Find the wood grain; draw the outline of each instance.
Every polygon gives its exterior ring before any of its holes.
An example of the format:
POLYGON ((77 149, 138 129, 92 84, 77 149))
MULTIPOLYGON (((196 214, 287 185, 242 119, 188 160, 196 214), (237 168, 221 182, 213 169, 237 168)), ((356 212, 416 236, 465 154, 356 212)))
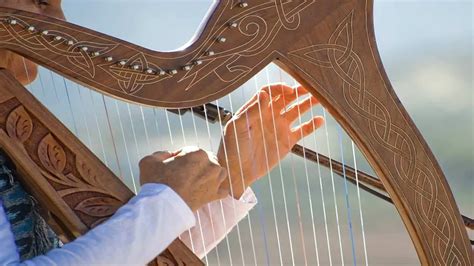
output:
MULTIPOLYGON (((0 147, 6 151, 14 162, 20 173, 21 181, 29 190, 42 206, 50 212, 65 234, 67 240, 71 241, 104 221, 131 198, 133 194, 124 184, 37 100, 5 70, 0 69, 0 95, 9 97, 0 97, 0 147)), ((202 265, 201 261, 179 240, 175 240, 162 255, 156 258, 157 265, 202 265)))
POLYGON ((422 264, 431 265, 473 265, 471 248, 459 211, 445 177, 431 151, 396 95, 385 72, 377 50, 373 26, 373 0, 313 0, 275 1, 259 0, 249 1, 247 8, 240 7, 240 1, 228 0, 219 2, 198 39, 192 45, 181 51, 166 53, 152 51, 63 21, 0 7, 0 47, 16 52, 90 88, 123 100, 148 105, 175 108, 196 106, 215 100, 233 91, 271 62, 277 63, 311 91, 323 104, 349 134, 366 157, 389 193, 412 239, 422 264), (39 32, 30 32, 25 28, 33 24, 39 32), (217 42, 219 37, 225 37, 227 42, 217 42), (47 35, 39 34, 42 30, 49 30, 47 35), (15 26, 8 23, 13 19, 17 20, 15 26), (191 66, 183 71, 183 66, 191 66), (72 41, 70 46, 65 40, 72 41))

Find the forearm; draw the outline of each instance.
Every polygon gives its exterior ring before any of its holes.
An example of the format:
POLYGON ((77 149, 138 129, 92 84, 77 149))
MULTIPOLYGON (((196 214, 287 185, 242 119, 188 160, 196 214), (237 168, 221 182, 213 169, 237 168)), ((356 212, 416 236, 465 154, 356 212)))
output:
POLYGON ((167 186, 156 184, 150 184, 143 187, 141 192, 128 203, 122 207, 108 220, 90 231, 85 235, 66 245, 62 248, 53 250, 45 255, 37 257, 24 263, 28 265, 90 265, 105 264, 114 265, 118 264, 135 265, 145 265, 161 252, 180 234, 195 223, 194 217, 191 211, 178 195, 167 186))
POLYGON ((191 249, 192 247, 194 252, 198 257, 202 258, 219 244, 225 237, 238 223, 240 221, 247 216, 249 211, 257 204, 257 200, 252 190, 251 189, 247 189, 238 201, 230 196, 224 199, 210 203, 198 210, 195 214, 197 222, 195 226, 191 228, 189 232, 184 232, 180 237, 183 242, 191 249))

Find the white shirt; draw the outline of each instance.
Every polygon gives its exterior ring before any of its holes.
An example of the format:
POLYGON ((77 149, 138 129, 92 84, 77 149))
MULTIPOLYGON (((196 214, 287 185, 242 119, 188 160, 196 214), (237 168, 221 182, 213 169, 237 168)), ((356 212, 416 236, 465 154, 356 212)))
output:
POLYGON ((82 236, 60 248, 51 251, 44 255, 20 263, 19 255, 14 241, 14 237, 2 206, 0 205, 0 265, 118 265, 145 265, 164 250, 174 239, 181 234, 181 239, 190 248, 194 247, 194 253, 201 257, 214 248, 225 236, 256 204, 256 197, 249 188, 239 201, 229 196, 223 200, 210 203, 194 214, 180 196, 170 188, 162 184, 146 184, 136 196, 123 206, 108 220, 82 236))

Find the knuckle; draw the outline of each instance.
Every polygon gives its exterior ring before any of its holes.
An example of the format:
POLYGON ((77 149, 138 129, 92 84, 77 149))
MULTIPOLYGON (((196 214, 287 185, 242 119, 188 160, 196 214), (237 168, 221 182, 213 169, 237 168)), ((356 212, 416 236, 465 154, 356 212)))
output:
POLYGON ((153 156, 148 155, 148 156, 143 157, 139 162, 139 167, 143 167, 149 164, 153 161, 153 156))
POLYGON ((201 149, 197 149, 189 153, 190 155, 191 156, 197 158, 206 158, 208 157, 206 151, 205 151, 201 149))

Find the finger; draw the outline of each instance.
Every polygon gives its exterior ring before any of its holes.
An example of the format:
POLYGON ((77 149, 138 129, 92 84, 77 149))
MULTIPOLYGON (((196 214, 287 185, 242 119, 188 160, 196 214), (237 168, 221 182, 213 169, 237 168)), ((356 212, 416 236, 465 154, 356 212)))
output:
POLYGON ((163 161, 172 157, 176 154, 169 151, 157 151, 152 154, 153 157, 160 161, 163 161))
POLYGON ((226 187, 223 186, 219 188, 217 192, 217 199, 221 199, 225 198, 230 195, 230 190, 226 187))
POLYGON ((291 103, 297 99, 297 98, 305 95, 309 93, 304 87, 300 86, 299 86, 295 88, 292 88, 292 90, 282 96, 281 100, 287 105, 291 103))
POLYGON ((317 116, 306 122, 301 124, 293 129, 292 130, 292 137, 295 143, 312 133, 317 129, 321 127, 324 123, 324 118, 320 116, 317 116))
POLYGON ((319 102, 314 96, 312 96, 300 102, 296 102, 291 105, 286 112, 283 113, 283 115, 288 121, 292 122, 296 120, 297 118, 305 113, 312 107, 320 103, 319 102))
POLYGON ((219 187, 221 186, 223 182, 227 180, 228 173, 226 169, 222 167, 221 167, 218 178, 218 181, 219 187))
POLYGON ((249 106, 252 105, 257 102, 257 101, 259 97, 260 91, 256 93, 255 92, 254 96, 241 107, 236 111, 234 115, 238 115, 245 112, 246 108, 247 110, 249 106))
POLYGON ((270 97, 269 96, 267 92, 263 90, 261 90, 253 96, 251 100, 250 100, 236 112, 234 116, 237 117, 241 115, 250 111, 250 110, 254 111, 258 110, 257 108, 262 102, 263 101, 270 97))
POLYGON ((266 91, 262 90, 261 90, 259 94, 258 100, 248 107, 245 111, 249 119, 252 119, 260 117, 260 113, 267 108, 269 108, 270 101, 270 97, 268 93, 266 91))

